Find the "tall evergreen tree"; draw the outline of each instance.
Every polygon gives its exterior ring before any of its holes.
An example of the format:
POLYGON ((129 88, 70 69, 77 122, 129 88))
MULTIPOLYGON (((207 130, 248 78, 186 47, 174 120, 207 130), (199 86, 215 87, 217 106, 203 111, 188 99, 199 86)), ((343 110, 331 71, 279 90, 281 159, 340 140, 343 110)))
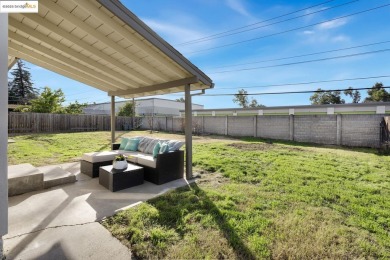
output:
POLYGON ((38 91, 34 87, 31 79, 31 75, 24 63, 19 59, 16 64, 16 68, 10 73, 13 75, 13 80, 9 84, 9 103, 14 104, 26 104, 30 103, 30 100, 37 98, 38 91))

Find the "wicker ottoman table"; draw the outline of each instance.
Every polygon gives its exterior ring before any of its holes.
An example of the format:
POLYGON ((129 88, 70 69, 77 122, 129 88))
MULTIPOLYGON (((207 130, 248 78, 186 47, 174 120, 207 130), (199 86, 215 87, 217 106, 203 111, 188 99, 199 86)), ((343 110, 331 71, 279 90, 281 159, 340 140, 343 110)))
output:
POLYGON ((119 170, 113 169, 113 165, 103 166, 99 168, 99 184, 103 186, 113 192, 135 186, 143 184, 144 180, 144 171, 143 167, 138 166, 129 163, 127 169, 119 170))

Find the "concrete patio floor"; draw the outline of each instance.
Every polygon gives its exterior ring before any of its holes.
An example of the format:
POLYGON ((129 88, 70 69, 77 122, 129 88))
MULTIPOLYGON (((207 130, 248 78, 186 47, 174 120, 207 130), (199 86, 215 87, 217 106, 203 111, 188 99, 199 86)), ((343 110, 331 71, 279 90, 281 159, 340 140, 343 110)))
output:
POLYGON ((106 217, 112 215, 116 212, 133 206, 171 190, 188 184, 187 180, 181 179, 162 185, 157 185, 147 182, 141 185, 113 193, 99 185, 98 178, 92 179, 85 175, 79 173, 79 163, 67 163, 59 166, 65 170, 76 174, 78 181, 74 183, 36 192, 29 193, 9 198, 9 233, 4 237, 4 249, 7 259, 121 259, 132 259, 131 252, 115 238, 102 226, 97 222, 106 217))

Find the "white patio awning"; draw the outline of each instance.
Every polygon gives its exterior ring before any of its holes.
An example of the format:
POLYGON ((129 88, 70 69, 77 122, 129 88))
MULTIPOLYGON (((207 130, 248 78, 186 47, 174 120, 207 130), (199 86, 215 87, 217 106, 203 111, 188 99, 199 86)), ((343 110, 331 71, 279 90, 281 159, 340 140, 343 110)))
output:
POLYGON ((39 0, 39 14, 9 14, 9 27, 8 66, 17 57, 106 92, 111 96, 118 96, 128 98, 164 94, 184 91, 184 85, 191 84, 191 90, 213 88, 212 80, 154 32, 118 1, 112 0, 39 0))

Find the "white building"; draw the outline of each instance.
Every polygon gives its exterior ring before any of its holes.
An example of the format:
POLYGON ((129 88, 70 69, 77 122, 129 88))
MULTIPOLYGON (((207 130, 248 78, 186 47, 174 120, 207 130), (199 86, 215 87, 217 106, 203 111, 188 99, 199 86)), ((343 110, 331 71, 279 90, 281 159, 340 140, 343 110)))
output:
MULTIPOLYGON (((155 98, 150 98, 148 99, 139 99, 135 100, 136 106, 136 115, 142 116, 146 115, 165 116, 180 116, 180 110, 184 110, 185 103, 167 99, 155 98)), ((108 101, 107 103, 103 103, 90 105, 83 109, 84 114, 105 114, 109 115, 111 110, 111 105, 108 101)), ((127 102, 132 102, 132 100, 125 101, 117 101, 115 105, 116 113, 119 112, 120 108, 124 106, 127 102)), ((203 105, 196 104, 192 104, 192 110, 200 110, 205 109, 203 105)))

